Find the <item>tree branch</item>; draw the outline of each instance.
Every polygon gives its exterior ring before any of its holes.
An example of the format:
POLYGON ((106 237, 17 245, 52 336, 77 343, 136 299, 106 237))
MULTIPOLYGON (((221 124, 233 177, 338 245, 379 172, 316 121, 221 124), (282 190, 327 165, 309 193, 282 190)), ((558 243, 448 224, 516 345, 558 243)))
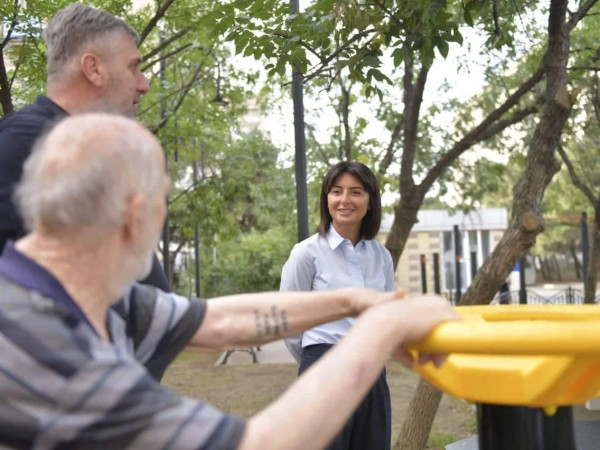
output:
POLYGON ((583 65, 584 66, 579 65, 581 66, 573 66, 567 69, 567 70, 572 71, 591 71, 595 72, 600 71, 600 67, 583 65))
POLYGON ((9 90, 12 91, 13 84, 17 74, 23 62, 24 56, 23 58, 23 53, 20 53, 19 57, 15 63, 13 73, 9 81, 9 90))
MULTIPOLYGON (((317 53, 318 52, 314 49, 303 40, 299 39, 298 43, 305 48, 311 53, 317 57, 321 62, 323 61, 323 57, 317 53)), ((279 37, 290 40, 293 37, 291 35, 280 32, 274 32, 273 35, 279 37)))
MULTIPOLYGON (((142 57, 141 62, 145 62, 156 55, 173 42, 183 36, 189 32, 189 27, 176 33, 168 38, 161 41, 158 46, 148 53, 142 57)), ((185 46, 191 45, 190 43, 185 46)))
POLYGON ((518 103, 521 98, 541 81, 545 73, 544 58, 535 73, 527 80, 510 96, 505 101, 505 102, 489 114, 489 115, 452 147, 452 149, 443 155, 423 180, 421 185, 425 187, 433 185, 437 176, 449 167, 457 157, 476 143, 480 141, 484 132, 508 110, 518 103))
POLYGON ((333 53, 326 57, 321 59, 320 64, 311 72, 303 77, 303 81, 307 81, 317 76, 321 71, 325 69, 328 64, 350 45, 363 37, 367 36, 375 31, 375 29, 369 29, 358 33, 352 37, 345 43, 336 49, 333 53))
POLYGON ((404 127, 404 116, 398 121, 392 133, 388 146, 382 159, 378 170, 379 174, 384 175, 391 164, 395 153, 396 145, 399 136, 404 127))
POLYGON ((176 95, 186 89, 186 86, 183 86, 179 88, 166 94, 156 101, 151 104, 143 110, 138 113, 138 117, 142 116, 157 105, 161 103, 167 99, 176 95))
POLYGON ((384 11, 384 13, 388 15, 389 18, 402 28, 404 28, 404 26, 402 22, 396 17, 390 9, 386 7, 384 3, 378 0, 376 0, 375 3, 380 9, 384 11))
POLYGON ((184 45, 183 45, 168 53, 163 55, 160 57, 150 62, 144 66, 140 69, 143 72, 157 63, 177 54, 184 50, 192 45, 192 43, 188 43, 184 45))
POLYGON ((141 45, 155 27, 160 19, 164 16, 169 7, 173 4, 175 0, 166 0, 164 4, 156 11, 155 15, 151 18, 146 26, 140 34, 139 47, 141 45))
POLYGON ((170 206, 174 204, 179 201, 182 197, 186 196, 197 187, 199 187, 192 184, 183 190, 179 192, 176 196, 169 200, 168 204, 170 206))
POLYGON ((341 75, 338 76, 338 81, 342 95, 340 101, 340 113, 344 132, 344 136, 341 135, 344 158, 347 162, 352 160, 352 133, 350 128, 349 119, 350 95, 350 89, 345 88, 341 75))
POLYGON ((311 124, 306 124, 306 129, 308 132, 314 143, 314 145, 320 154, 322 159, 322 162, 328 165, 329 165, 329 158, 323 149, 323 147, 319 141, 317 139, 314 132, 314 126, 310 125, 311 124))
POLYGON ((574 186, 578 188, 588 199, 592 205, 596 206, 599 200, 595 198, 592 191, 587 184, 584 183, 577 174, 573 165, 565 151, 562 145, 558 145, 557 150, 563 161, 567 167, 571 180, 574 186))
POLYGON ((14 0, 15 9, 12 20, 4 38, 0 44, 0 50, 4 49, 10 40, 13 32, 18 24, 17 18, 20 5, 18 0, 14 0))
POLYGON ((198 80, 201 71, 204 65, 203 63, 200 63, 192 75, 188 84, 184 88, 175 106, 171 109, 169 114, 164 116, 160 121, 157 126, 150 130, 156 135, 168 122, 171 116, 175 115, 179 109, 182 105, 187 95, 194 85, 198 80))
POLYGON ((567 33, 569 34, 582 19, 586 16, 588 12, 594 5, 598 0, 587 0, 571 17, 567 23, 567 33))

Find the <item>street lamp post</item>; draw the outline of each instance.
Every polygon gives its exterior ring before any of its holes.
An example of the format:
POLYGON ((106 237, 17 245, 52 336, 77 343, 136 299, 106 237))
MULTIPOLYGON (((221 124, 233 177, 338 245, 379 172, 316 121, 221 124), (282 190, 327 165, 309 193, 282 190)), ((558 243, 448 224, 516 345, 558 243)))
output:
MULTIPOLYGON (((295 151, 295 169, 297 204, 297 220, 298 242, 305 239, 309 236, 308 227, 307 191, 306 172, 306 151, 304 117, 303 92, 303 76, 301 72, 294 70, 292 74, 292 94, 294 109, 295 151)), ((291 8, 293 13, 299 12, 299 0, 291 0, 291 8)))

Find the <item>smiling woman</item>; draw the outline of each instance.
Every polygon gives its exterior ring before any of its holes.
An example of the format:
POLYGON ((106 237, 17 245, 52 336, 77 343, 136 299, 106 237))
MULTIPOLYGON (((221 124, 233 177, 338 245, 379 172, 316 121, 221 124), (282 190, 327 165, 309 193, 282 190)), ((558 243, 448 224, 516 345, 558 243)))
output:
MULTIPOLYGON (((331 168, 323 181, 320 196, 320 221, 317 233, 296 245, 282 270, 281 291, 327 290, 345 287, 369 287, 382 291, 392 291, 394 287, 393 263, 390 254, 375 238, 379 229, 381 220, 381 198, 377 179, 371 170, 361 163, 343 161, 331 168)), ((384 370, 348 423, 327 449, 340 450, 355 448, 366 448, 374 450, 386 450, 390 448, 391 426, 390 396, 384 370)), ((288 340, 286 344, 294 356, 300 363, 299 374, 303 373, 346 334, 354 323, 355 318, 345 318, 313 328, 299 337, 288 340)))

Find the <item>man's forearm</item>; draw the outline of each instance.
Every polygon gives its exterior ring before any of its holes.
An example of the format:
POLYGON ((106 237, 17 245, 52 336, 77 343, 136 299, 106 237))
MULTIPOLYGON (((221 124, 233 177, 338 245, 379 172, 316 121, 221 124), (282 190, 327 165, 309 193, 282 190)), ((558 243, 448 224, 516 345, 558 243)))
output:
POLYGON ((219 298, 208 301, 206 315, 202 324, 190 343, 191 346, 200 349, 221 350, 236 347, 257 345, 297 334, 318 324, 357 314, 356 305, 352 298, 351 290, 344 290, 309 292, 275 292, 237 295, 219 298))

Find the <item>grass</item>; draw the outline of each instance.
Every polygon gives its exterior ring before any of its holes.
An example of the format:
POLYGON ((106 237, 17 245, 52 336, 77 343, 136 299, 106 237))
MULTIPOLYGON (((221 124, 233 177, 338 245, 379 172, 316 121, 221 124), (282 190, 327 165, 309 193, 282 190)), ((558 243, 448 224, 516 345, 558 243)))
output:
MULTIPOLYGON (((297 368, 296 364, 255 364, 214 366, 219 355, 183 353, 168 370, 162 382, 178 393, 207 401, 222 410, 248 418, 262 409, 280 395, 296 378, 297 368)), ((475 418, 471 407, 464 402, 444 395, 434 422, 428 447, 434 449, 442 448, 449 443, 467 437, 476 432, 475 418)), ((419 377, 398 363, 393 362, 387 365, 387 378, 390 388, 392 404, 392 437, 397 436, 407 411, 408 405, 419 377)), ((393 437, 392 444, 397 439, 393 437)))
POLYGON ((436 450, 442 450, 449 444, 460 439, 453 433, 448 431, 433 429, 430 434, 428 440, 427 444, 428 448, 436 450))

